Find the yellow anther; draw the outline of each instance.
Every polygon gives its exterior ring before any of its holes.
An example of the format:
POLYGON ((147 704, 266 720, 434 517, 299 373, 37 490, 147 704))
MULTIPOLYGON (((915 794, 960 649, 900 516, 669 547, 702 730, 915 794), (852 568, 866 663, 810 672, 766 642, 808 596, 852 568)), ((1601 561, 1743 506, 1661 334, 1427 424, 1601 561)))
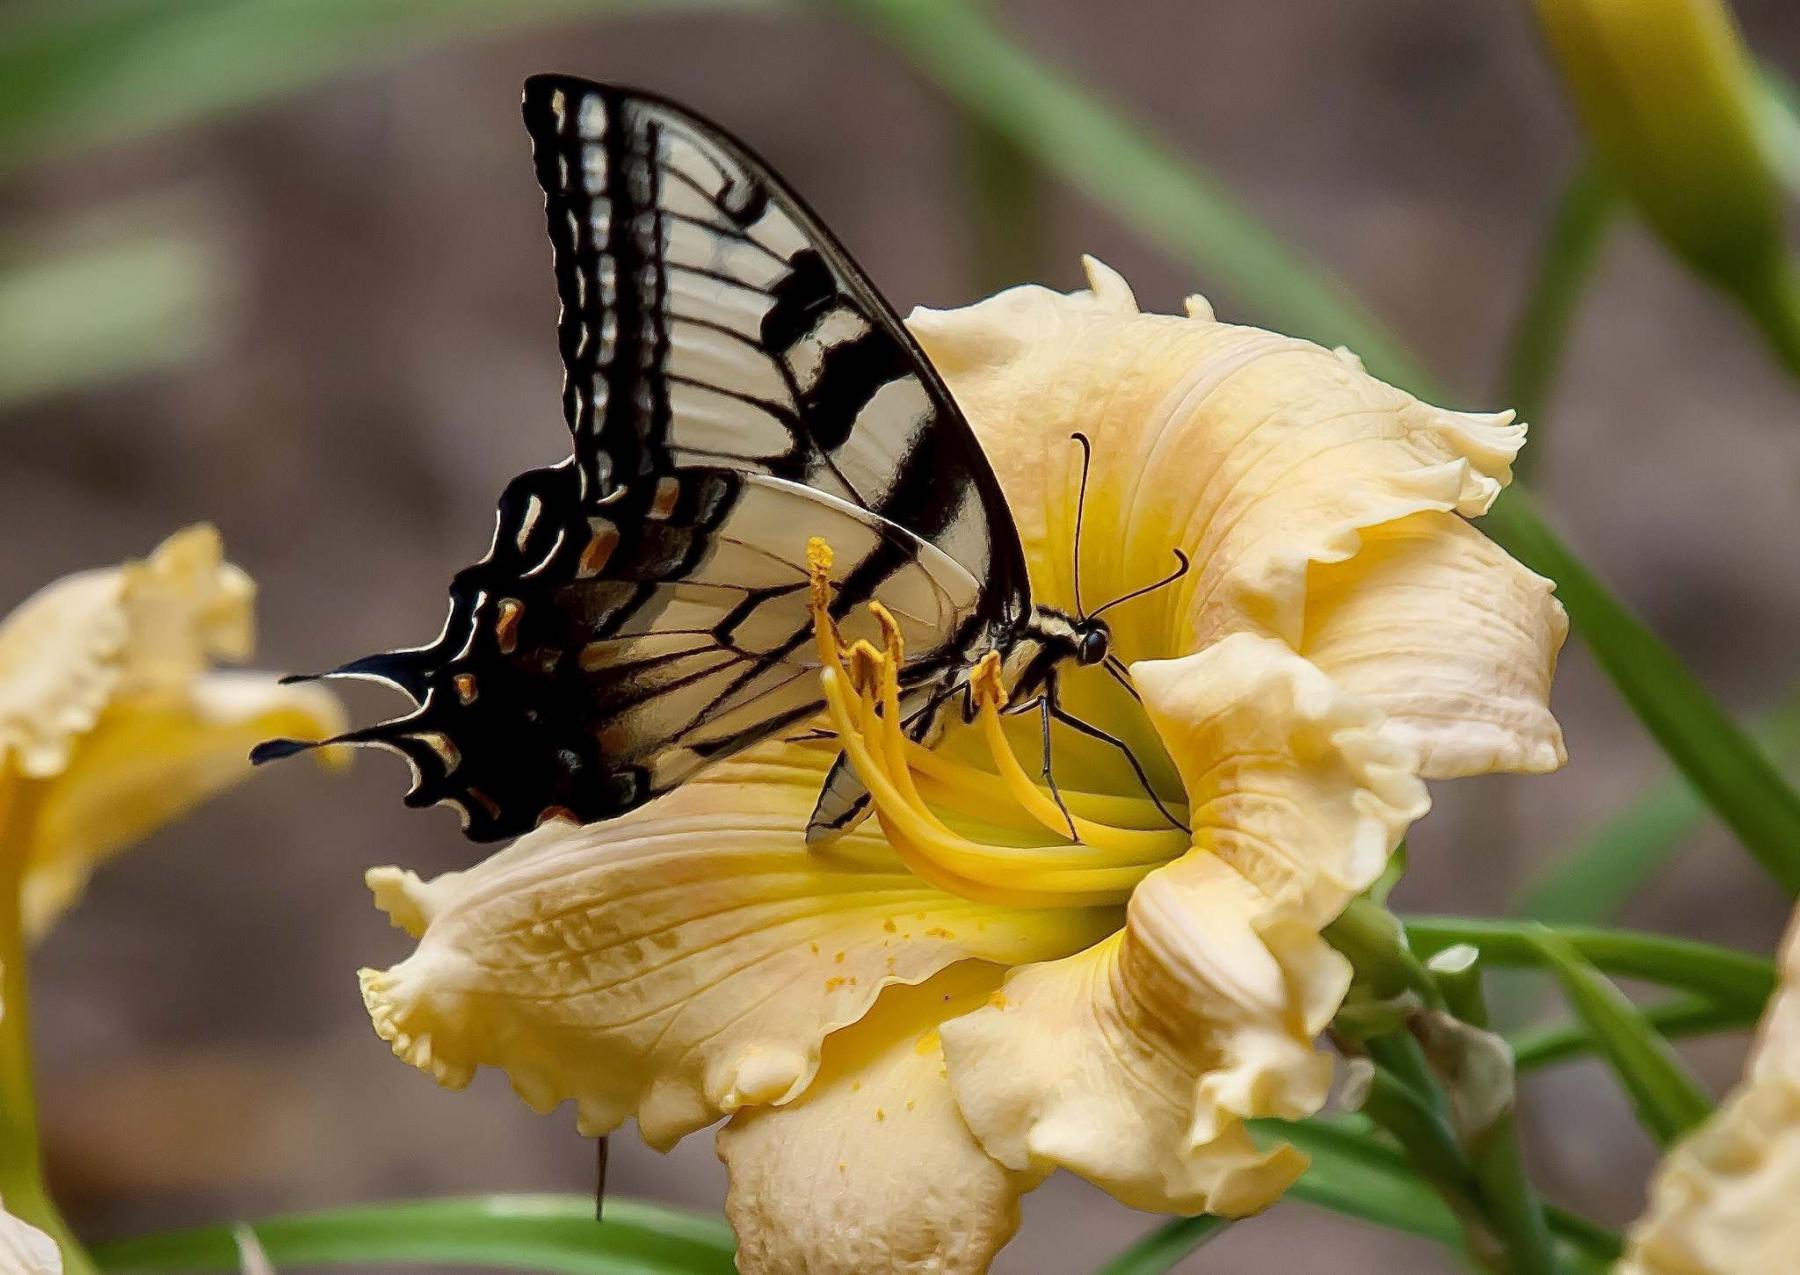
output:
MULTIPOLYGON (((983 826, 1006 828, 1008 836, 1029 832, 1044 817, 1032 804, 1050 804, 1024 777, 1010 749, 998 775, 943 756, 905 737, 899 683, 905 648, 896 617, 878 602, 869 605, 882 645, 861 638, 846 646, 831 615, 830 547, 815 536, 806 547, 811 589, 810 607, 821 666, 821 683, 830 722, 849 761, 870 792, 877 818, 890 847, 913 873, 934 886, 977 901, 1017 907, 1077 907, 1120 904, 1144 875, 1186 849, 1185 838, 1108 828, 1077 818, 1085 842, 1093 831, 1092 844, 1027 845, 987 843, 954 831, 927 802, 914 775, 949 810, 967 815, 983 826), (995 801, 996 782, 1018 802, 995 801)), ((997 713, 1007 700, 998 653, 989 653, 973 670, 973 690, 991 747, 1006 748, 997 713)))
POLYGON ((831 588, 830 572, 834 556, 829 544, 821 537, 809 537, 806 550, 810 590, 809 607, 822 664, 828 667, 838 662, 841 641, 835 622, 830 614, 831 588))
POLYGON ((977 705, 991 704, 997 710, 1006 708, 1008 697, 1001 674, 1001 659, 998 651, 990 650, 978 662, 971 676, 971 688, 977 705))
POLYGON ((899 625, 887 608, 878 601, 871 601, 868 605, 869 611, 879 627, 887 655, 897 671, 904 663, 904 644, 899 625))
POLYGON ((866 693, 878 693, 886 674, 886 656, 866 639, 858 639, 848 650, 846 663, 852 684, 860 691, 866 693))

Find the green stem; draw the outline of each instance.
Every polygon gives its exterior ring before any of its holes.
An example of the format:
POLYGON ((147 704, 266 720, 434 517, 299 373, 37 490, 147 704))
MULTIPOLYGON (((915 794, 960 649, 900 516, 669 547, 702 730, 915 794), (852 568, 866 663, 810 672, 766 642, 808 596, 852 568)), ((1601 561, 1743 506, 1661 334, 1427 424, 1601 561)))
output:
MULTIPOLYGON (((1520 418, 1535 425, 1545 412, 1567 342, 1567 335, 1618 205, 1614 189, 1590 160, 1576 172, 1559 199, 1540 252, 1533 287, 1514 324, 1500 387, 1500 400, 1517 411, 1520 418)), ((1541 440, 1521 454, 1514 470, 1522 477, 1542 448, 1541 440)))
POLYGON ((1410 1162, 1464 1225, 1467 1249, 1476 1260, 1512 1275, 1553 1275, 1556 1269, 1552 1239, 1543 1204, 1528 1182, 1510 1111, 1465 1149, 1447 1117, 1448 1100, 1412 1035, 1398 1032, 1369 1040, 1370 1058, 1376 1065, 1362 1112, 1400 1144, 1410 1162))
POLYGON ((1481 1214, 1474 1175, 1450 1126, 1437 1107, 1435 1088, 1423 1093, 1385 1067, 1377 1065, 1360 1111, 1400 1142, 1415 1169, 1432 1185, 1459 1216, 1476 1219, 1481 1214))
MULTIPOLYGON (((1665 1037, 1675 1038, 1752 1029, 1761 1017, 1761 1007, 1735 1004, 1721 1005, 1713 1002, 1684 997, 1645 1009, 1644 1018, 1665 1037)), ((1519 1071, 1531 1070, 1598 1052, 1601 1043, 1584 1023, 1573 1023, 1521 1032, 1509 1038, 1519 1071)))
POLYGON ((1414 955, 1400 921, 1384 907, 1367 897, 1356 897, 1323 931, 1328 942, 1348 959, 1377 996, 1394 997, 1405 991, 1412 991, 1428 1006, 1437 1007, 1443 1002, 1438 988, 1425 964, 1414 955))
POLYGON ((1169 1270, 1186 1257, 1214 1238, 1231 1224, 1232 1219, 1211 1215, 1175 1219, 1158 1227, 1096 1270, 1096 1275, 1158 1275, 1169 1270))
POLYGON ((21 830, 34 797, 24 782, 0 771, 0 1203, 11 1215, 47 1233, 57 1244, 63 1256, 64 1275, 92 1275, 95 1269, 55 1205, 44 1186, 30 1043, 28 955, 20 908, 24 863, 21 830))
POLYGON ((1546 926, 1529 921, 1451 917, 1407 917, 1405 923, 1410 943, 1427 956, 1454 945, 1469 944, 1479 948, 1483 960, 1491 965, 1545 967, 1542 938, 1547 933, 1570 945, 1580 956, 1609 975, 1638 978, 1701 995, 1713 1002, 1761 1008, 1776 988, 1775 969, 1766 958, 1698 942, 1621 929, 1584 926, 1546 926))
POLYGON ((1530 1184, 1523 1161, 1514 1117, 1509 1111, 1473 1146, 1471 1159, 1481 1201, 1491 1225, 1503 1241, 1511 1268, 1514 1272, 1550 1275, 1555 1269, 1551 1236, 1542 1202, 1530 1184))

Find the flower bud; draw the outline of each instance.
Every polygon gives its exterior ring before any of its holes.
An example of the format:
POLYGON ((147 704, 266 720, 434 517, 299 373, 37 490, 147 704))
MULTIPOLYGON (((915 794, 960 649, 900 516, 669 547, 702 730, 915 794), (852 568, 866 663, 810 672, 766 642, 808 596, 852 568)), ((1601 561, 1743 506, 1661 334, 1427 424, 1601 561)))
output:
POLYGON ((1595 153, 1658 236, 1695 271, 1739 300, 1791 364, 1800 370, 1800 300, 1783 236, 1781 184, 1760 140, 1760 91, 1750 58, 1724 0, 1537 0, 1538 17, 1595 153))

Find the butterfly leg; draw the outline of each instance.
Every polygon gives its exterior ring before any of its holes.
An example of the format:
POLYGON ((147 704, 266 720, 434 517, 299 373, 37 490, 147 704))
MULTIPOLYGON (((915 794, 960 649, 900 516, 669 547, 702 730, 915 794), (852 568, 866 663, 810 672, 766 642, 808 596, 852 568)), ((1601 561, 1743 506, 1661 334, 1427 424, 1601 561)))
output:
POLYGON ((1041 719, 1042 737, 1042 775, 1058 808, 1067 823, 1071 842, 1079 841, 1074 819, 1061 794, 1053 775, 1052 758, 1052 722, 1061 711, 1056 698, 1057 684, 1054 672, 1046 676, 1044 688, 1038 699, 1041 719))
POLYGON ((1060 705, 1047 700, 1049 713, 1058 721, 1081 733, 1111 746, 1120 751, 1130 766, 1139 783, 1162 816, 1172 825, 1184 832, 1191 832, 1189 826, 1176 817, 1166 806, 1154 788, 1144 768, 1129 745, 1119 738, 1062 709, 1060 705))

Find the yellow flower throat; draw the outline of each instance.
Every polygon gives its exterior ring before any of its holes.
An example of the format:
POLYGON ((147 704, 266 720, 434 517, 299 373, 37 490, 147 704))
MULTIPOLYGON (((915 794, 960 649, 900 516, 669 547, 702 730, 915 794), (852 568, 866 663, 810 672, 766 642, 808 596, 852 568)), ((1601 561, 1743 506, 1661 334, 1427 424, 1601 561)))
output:
POLYGON ((1122 903, 1142 878, 1189 849, 1190 837, 1177 829, 1123 826, 1093 818, 1089 814, 1152 822, 1157 814, 1148 798, 1089 792, 1060 786, 1070 816, 1023 770, 1000 721, 1007 699, 997 650, 983 656, 970 678, 975 721, 995 765, 993 773, 959 762, 905 737, 898 693, 904 650, 898 624, 878 600, 868 607, 883 636, 882 648, 860 639, 846 646, 829 611, 831 548, 817 536, 808 542, 807 558, 811 580, 810 610, 820 658, 823 692, 838 742, 870 793, 876 818, 896 853, 913 873, 938 888, 981 903, 1026 908, 1105 906, 1122 903), (1005 845, 971 839, 944 823, 933 807, 1022 832, 1049 831, 1062 839, 1054 845, 1005 845), (999 780, 1014 805, 996 810, 994 779, 999 780), (1067 840, 1072 818, 1076 840, 1067 840))

